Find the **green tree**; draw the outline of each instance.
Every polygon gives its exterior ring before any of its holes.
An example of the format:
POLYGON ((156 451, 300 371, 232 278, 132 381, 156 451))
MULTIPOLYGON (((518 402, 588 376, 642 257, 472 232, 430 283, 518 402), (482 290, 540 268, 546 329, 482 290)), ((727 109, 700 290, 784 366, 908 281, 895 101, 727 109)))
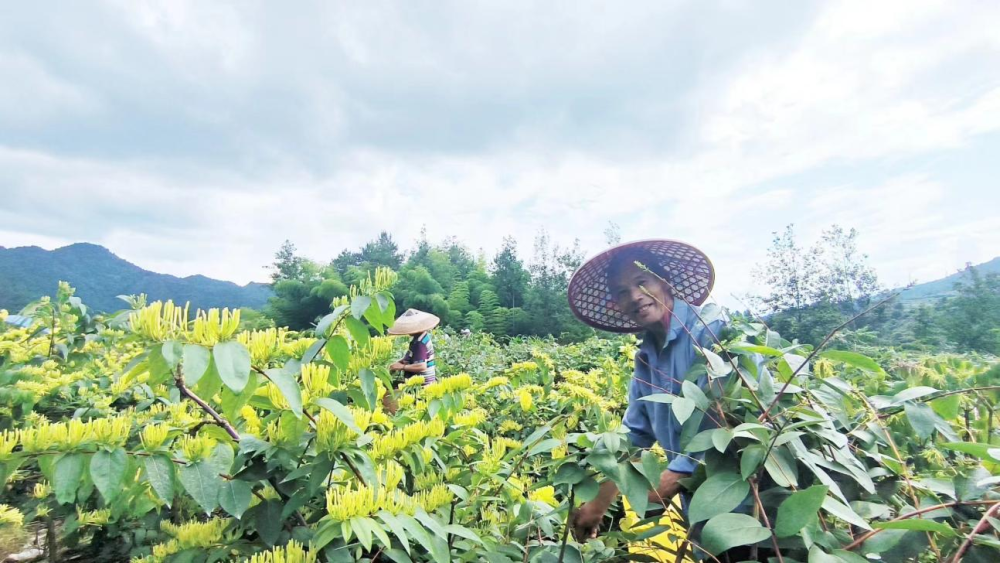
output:
POLYGON ((530 277, 517 255, 516 240, 512 237, 508 236, 503 239, 503 245, 493 260, 491 281, 501 306, 508 307, 520 306, 524 304, 524 298, 530 277))
MULTIPOLYGON (((529 334, 544 335, 559 335, 580 324, 571 313, 566 296, 569 281, 572 274, 582 263, 583 254, 579 247, 579 240, 574 241, 573 247, 562 249, 552 244, 548 234, 543 228, 536 236, 534 244, 534 256, 529 268, 531 275, 531 283, 526 302, 525 308, 530 319, 525 329, 529 334)), ((517 322, 515 329, 523 325, 517 322)))
POLYGON ((957 295, 947 300, 943 305, 946 311, 944 318, 944 328, 948 338, 963 350, 973 350, 990 353, 1000 353, 997 330, 1000 325, 1000 275, 994 274, 983 277, 977 269, 969 265, 964 272, 964 276, 954 285, 957 295))
POLYGON ((471 309, 470 293, 468 281, 463 281, 456 284, 449 295, 448 300, 449 308, 454 311, 464 315, 471 309))
POLYGON ((303 268, 307 260, 295 254, 296 248, 294 244, 289 240, 285 240, 275 255, 275 260, 267 269, 271 270, 271 274, 272 283, 282 280, 295 279, 302 279, 303 275, 303 268))

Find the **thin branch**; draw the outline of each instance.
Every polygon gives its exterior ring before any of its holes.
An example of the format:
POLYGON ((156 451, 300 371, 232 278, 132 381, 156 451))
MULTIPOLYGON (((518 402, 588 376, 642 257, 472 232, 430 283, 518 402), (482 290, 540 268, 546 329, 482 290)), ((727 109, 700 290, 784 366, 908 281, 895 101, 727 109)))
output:
POLYGON ((563 563, 565 552, 568 540, 569 533, 571 525, 572 515, 575 508, 575 489, 571 484, 570 489, 570 493, 568 503, 568 509, 566 521, 564 528, 562 540, 558 559, 558 563, 563 563))
POLYGON ((891 294, 887 297, 855 315, 843 323, 834 328, 794 371, 785 383, 767 408, 758 418, 759 422, 765 420, 770 411, 780 400, 801 369, 809 363, 826 345, 836 334, 859 318, 879 307, 887 303, 898 296, 898 292, 891 294))
POLYGON ((234 441, 239 442, 240 438, 239 434, 233 426, 206 402, 198 396, 185 385, 182 369, 179 365, 174 377, 176 386, 182 395, 187 397, 200 406, 207 414, 213 418, 218 425, 225 429, 227 433, 234 441))
POLYGON ((975 536, 984 531, 989 527, 989 519, 995 516, 1000 509, 1000 503, 997 503, 987 510, 977 524, 965 539, 953 557, 950 563, 959 563, 962 557, 969 548, 975 536))
MULTIPOLYGON (((902 515, 887 521, 887 523, 905 520, 927 513, 946 508, 957 506, 967 506, 989 504, 1000 506, 1000 501, 992 500, 988 501, 959 501, 940 504, 917 510, 913 512, 902 515)), ((885 530, 887 528, 880 528, 869 531, 854 541, 842 549, 849 551, 855 549, 869 539, 885 530)))
POLYGON ((775 553, 779 563, 784 563, 784 561, 777 539, 776 535, 770 523, 762 502, 759 495, 758 484, 756 479, 751 479, 751 488, 756 503, 766 526, 771 533, 771 538, 775 553))

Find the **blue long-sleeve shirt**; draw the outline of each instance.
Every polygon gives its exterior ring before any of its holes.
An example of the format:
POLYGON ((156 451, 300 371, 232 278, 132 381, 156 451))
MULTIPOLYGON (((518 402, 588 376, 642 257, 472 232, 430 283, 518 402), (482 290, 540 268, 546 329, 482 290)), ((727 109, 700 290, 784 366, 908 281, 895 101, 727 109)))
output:
MULTIPOLYGON (((699 462, 684 455, 680 443, 682 426, 673 414, 671 404, 638 400, 644 396, 661 393, 682 394, 681 387, 686 375, 696 360, 698 354, 694 338, 703 347, 710 348, 713 341, 712 334, 718 335, 724 324, 722 320, 711 321, 707 328, 698 318, 692 306, 678 299, 674 301, 673 312, 663 348, 658 349, 656 339, 647 333, 636 355, 634 375, 629 388, 629 403, 622 423, 628 428, 630 441, 637 447, 649 448, 656 441, 667 453, 669 461, 668 469, 678 473, 692 473, 699 462)), ((705 388, 707 377, 703 375, 696 382, 701 388, 705 388)), ((702 424, 706 427, 716 426, 707 415, 702 424)))

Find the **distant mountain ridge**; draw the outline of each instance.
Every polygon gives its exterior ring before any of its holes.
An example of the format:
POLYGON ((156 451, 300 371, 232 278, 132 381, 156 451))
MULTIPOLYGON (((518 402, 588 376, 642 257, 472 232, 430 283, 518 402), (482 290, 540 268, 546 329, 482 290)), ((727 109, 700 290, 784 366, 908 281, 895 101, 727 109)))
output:
POLYGON ((244 307, 261 308, 272 294, 268 284, 251 283, 244 286, 199 275, 195 275, 182 278, 148 271, 117 256, 103 246, 87 243, 77 243, 50 251, 35 246, 11 248, 0 247, 0 307, 14 313, 30 302, 44 295, 53 295, 60 280, 70 282, 83 302, 95 310, 109 312, 124 308, 126 304, 115 297, 119 295, 146 293, 150 301, 171 299, 175 302, 190 302, 193 308, 226 307, 233 308, 244 307))
MULTIPOLYGON (((944 278, 916 285, 909 289, 903 291, 900 295, 900 301, 924 301, 955 295, 954 285, 966 275, 964 269, 944 278)), ((973 266, 980 275, 1000 274, 1000 256, 987 262, 973 266)))

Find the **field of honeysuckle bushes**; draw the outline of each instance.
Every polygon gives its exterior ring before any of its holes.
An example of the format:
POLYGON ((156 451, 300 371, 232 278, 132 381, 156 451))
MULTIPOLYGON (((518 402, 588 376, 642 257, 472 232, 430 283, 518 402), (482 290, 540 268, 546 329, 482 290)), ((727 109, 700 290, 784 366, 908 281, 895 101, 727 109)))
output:
MULTIPOLYGON (((758 321, 733 319, 675 393, 665 388, 646 400, 670 402, 683 428, 684 453, 703 462, 685 485, 694 492, 687 518, 701 533, 673 543, 687 551, 679 556, 637 549, 649 538, 669 530, 656 515, 623 525, 613 509, 599 538, 578 543, 566 527, 569 509, 595 496, 600 480, 613 479, 642 519, 650 507, 646 494, 667 464, 663 450, 632 450, 621 426, 637 343, 634 337, 595 338, 569 346, 535 338, 499 343, 486 334, 436 336, 439 381, 424 388, 419 377, 396 382, 385 367, 399 356, 407 340, 383 335, 396 314, 391 294, 395 274, 381 269, 332 305, 312 331, 239 331, 239 311, 192 311, 182 305, 126 298, 121 313, 94 315, 66 284, 21 312, 35 320, 28 329, 0 324, 0 554, 36 548, 49 560, 310 562, 315 561, 515 561, 707 560, 733 546, 754 545, 771 550, 774 561, 811 563, 881 561, 995 561, 1000 559, 1000 455, 994 410, 1000 374, 993 357, 902 354, 838 334, 830 348, 817 350, 784 339, 758 321), (382 404, 387 393, 399 406, 393 415, 382 404)), ((723 313, 711 304, 700 311, 707 323, 723 313)))

